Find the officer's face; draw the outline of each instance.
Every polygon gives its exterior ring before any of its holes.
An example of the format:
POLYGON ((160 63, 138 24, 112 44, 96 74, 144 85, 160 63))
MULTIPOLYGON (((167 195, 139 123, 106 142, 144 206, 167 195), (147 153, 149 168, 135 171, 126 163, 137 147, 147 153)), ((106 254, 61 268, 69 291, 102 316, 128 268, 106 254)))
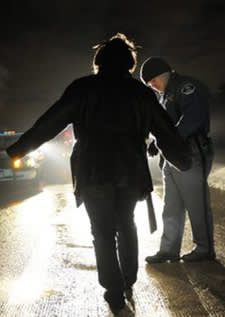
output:
POLYGON ((157 76, 159 77, 156 77, 147 82, 147 85, 156 90, 160 92, 164 91, 165 89, 165 85, 164 81, 161 77, 157 76))

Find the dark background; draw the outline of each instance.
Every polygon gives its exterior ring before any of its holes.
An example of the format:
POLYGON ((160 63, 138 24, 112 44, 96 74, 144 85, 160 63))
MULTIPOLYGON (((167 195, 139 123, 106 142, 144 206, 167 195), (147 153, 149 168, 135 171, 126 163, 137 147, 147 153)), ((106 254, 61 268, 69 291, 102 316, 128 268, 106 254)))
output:
MULTIPOLYGON (((209 87, 213 95, 211 111, 212 115, 212 133, 220 153, 225 147, 225 133, 224 129, 225 107, 225 0, 153 1, 149 0, 129 1, 97 1, 21 0, 9 0, 1 4, 0 13, 0 129, 11 128, 24 131, 59 97, 65 88, 73 79, 90 73, 93 54, 92 46, 110 37, 117 32, 124 33, 142 47, 139 51, 139 65, 150 55, 160 55, 166 58, 173 67, 179 72, 195 76, 204 81, 209 87)), ((138 78, 139 66, 134 76, 138 78)))

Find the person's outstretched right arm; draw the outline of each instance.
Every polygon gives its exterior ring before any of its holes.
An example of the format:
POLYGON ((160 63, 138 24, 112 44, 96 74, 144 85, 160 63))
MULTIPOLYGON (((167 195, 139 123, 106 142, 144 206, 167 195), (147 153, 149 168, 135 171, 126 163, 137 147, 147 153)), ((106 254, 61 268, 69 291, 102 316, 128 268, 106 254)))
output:
POLYGON ((19 140, 10 146, 7 150, 8 155, 12 158, 20 158, 24 156, 30 152, 38 148, 39 146, 53 138, 64 129, 77 117, 77 113, 81 102, 80 97, 81 93, 79 87, 79 79, 76 83, 76 81, 68 87, 59 99, 35 122, 33 126, 22 135, 19 140))

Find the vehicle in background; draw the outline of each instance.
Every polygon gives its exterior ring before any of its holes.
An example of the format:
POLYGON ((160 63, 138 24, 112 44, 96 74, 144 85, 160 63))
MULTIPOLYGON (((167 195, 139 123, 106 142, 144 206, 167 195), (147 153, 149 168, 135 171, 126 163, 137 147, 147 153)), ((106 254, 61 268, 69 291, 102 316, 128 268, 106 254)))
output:
POLYGON ((15 187, 18 187, 23 184, 25 184, 27 189, 30 184, 30 188, 37 187, 42 187, 46 185, 72 183, 70 164, 70 157, 75 139, 73 134, 73 130, 71 124, 67 128, 60 133, 53 139, 45 143, 37 149, 19 160, 12 161, 4 150, 9 146, 18 140, 23 133, 22 132, 8 131, 0 132, 0 186, 3 185, 11 184, 15 187))
POLYGON ((0 133, 0 185, 2 185, 6 188, 9 185, 14 188, 20 188, 26 185, 26 189, 30 187, 32 189, 40 187, 40 171, 42 163, 44 156, 40 148, 39 149, 26 155, 24 158, 16 160, 11 160, 5 151, 7 147, 16 142, 23 133, 11 130, 9 131, 4 131, 0 133))

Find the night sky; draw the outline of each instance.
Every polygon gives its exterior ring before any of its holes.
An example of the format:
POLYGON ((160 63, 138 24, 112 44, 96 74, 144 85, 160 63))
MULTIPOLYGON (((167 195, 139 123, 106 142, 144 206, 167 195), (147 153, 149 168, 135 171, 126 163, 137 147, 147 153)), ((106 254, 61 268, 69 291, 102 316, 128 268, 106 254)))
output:
MULTIPOLYGON (((139 66, 149 55, 162 55, 179 72, 195 76, 204 81, 215 96, 216 103, 223 103, 223 106, 213 106, 212 110, 214 117, 213 133, 220 136, 224 129, 225 87, 225 0, 153 1, 149 0, 129 1, 106 1, 36 0, 9 0, 1 4, 0 18, 0 128, 15 128, 23 131, 30 127, 37 118, 58 98, 69 83, 74 79, 90 73, 93 54, 92 46, 110 37, 117 32, 124 33, 142 47, 139 51, 139 66)), ((139 67, 136 68, 135 77, 139 76, 139 67)))

